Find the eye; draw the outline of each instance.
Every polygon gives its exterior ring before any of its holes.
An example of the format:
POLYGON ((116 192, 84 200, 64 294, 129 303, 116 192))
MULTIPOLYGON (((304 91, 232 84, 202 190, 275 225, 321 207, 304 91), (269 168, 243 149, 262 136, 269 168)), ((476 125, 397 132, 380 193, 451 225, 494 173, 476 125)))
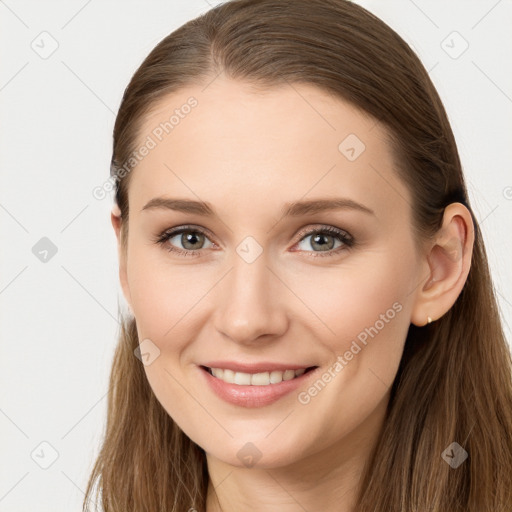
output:
POLYGON ((203 230, 189 226, 183 226, 175 229, 165 231, 158 236, 155 242, 162 245, 171 252, 175 252, 180 254, 193 256, 198 254, 201 249, 212 247, 213 243, 208 239, 206 234, 203 230), (210 245, 205 246, 205 242, 210 245))
MULTIPOLYGON (((330 226, 320 226, 316 229, 304 230, 299 233, 301 240, 296 244, 300 251, 315 253, 310 255, 316 257, 333 256, 344 250, 353 246, 355 242, 352 236, 343 230, 330 226)), ((154 242, 163 246, 166 250, 185 256, 199 256, 202 249, 212 248, 215 245, 208 237, 206 232, 200 228, 192 226, 183 226, 167 230, 157 236, 154 242)))
POLYGON ((300 249, 308 252, 323 253, 326 254, 313 254, 314 257, 321 256, 331 256, 337 254, 341 251, 354 246, 354 238, 346 232, 337 228, 330 226, 322 226, 320 228, 299 233, 303 238, 296 244, 300 249))

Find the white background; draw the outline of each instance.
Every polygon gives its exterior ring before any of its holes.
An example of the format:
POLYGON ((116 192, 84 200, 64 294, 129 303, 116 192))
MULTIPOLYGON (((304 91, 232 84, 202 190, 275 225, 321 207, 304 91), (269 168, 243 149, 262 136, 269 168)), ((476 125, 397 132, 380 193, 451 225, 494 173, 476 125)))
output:
MULTIPOLYGON (((0 0, 0 36, 3 49, 0 77, 2 135, 0 139, 1 185, 0 192, 1 260, 0 286, 1 378, 0 423, 2 459, 0 466, 0 512, 79 511, 93 461, 98 451, 105 417, 108 376, 118 328, 118 304, 123 302, 118 282, 115 237, 109 221, 111 198, 96 200, 91 191, 108 178, 114 120, 125 86, 144 57, 165 35, 215 4, 204 1, 119 1, 81 0, 45 2, 0 0), (32 248, 42 237, 48 237, 59 251, 44 264, 32 253, 32 248), (44 60, 30 45, 51 48, 52 38, 59 44, 57 50, 44 60), (47 470, 39 466, 52 462, 53 449, 59 456, 47 470)), ((512 3, 508 0, 450 1, 372 0, 359 2, 387 22, 417 51, 443 99, 458 143, 473 206, 483 229, 507 335, 511 341, 512 292, 511 245, 512 221, 512 67, 509 56, 512 45, 512 3), (457 60, 444 51, 459 52, 464 42, 451 32, 457 31, 470 46, 457 60)))

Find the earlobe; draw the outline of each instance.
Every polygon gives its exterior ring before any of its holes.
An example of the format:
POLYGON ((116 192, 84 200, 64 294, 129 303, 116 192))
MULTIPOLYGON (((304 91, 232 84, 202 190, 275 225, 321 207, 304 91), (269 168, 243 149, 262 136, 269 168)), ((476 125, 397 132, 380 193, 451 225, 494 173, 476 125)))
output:
POLYGON ((425 256, 428 268, 428 274, 418 289, 410 321, 417 326, 423 326, 429 323, 428 319, 435 321, 445 314, 453 305, 461 292, 469 272, 474 240, 474 228, 471 214, 467 208, 460 203, 452 203, 445 208, 442 225, 429 248, 425 256))

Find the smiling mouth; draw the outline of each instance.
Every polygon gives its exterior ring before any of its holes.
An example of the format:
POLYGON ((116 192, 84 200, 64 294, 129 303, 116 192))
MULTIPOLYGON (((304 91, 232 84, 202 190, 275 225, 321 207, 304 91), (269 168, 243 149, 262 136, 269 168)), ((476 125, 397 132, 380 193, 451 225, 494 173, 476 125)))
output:
POLYGON ((211 368, 204 366, 200 367, 214 377, 226 383, 247 386, 265 386, 274 384, 278 384, 284 381, 295 379, 317 368, 316 366, 294 370, 291 369, 283 371, 274 371, 255 373, 236 372, 232 370, 219 368, 211 368))

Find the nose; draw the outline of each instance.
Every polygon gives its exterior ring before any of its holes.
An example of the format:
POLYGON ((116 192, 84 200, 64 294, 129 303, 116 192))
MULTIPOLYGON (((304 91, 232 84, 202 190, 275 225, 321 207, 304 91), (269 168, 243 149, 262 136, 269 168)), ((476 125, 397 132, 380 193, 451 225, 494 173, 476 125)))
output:
POLYGON ((220 286, 214 322, 216 330, 238 344, 260 344, 265 341, 271 341, 283 335, 288 327, 288 320, 286 312, 286 293, 290 293, 270 268, 264 252, 254 261, 249 263, 235 254, 233 260, 233 267, 220 286))

